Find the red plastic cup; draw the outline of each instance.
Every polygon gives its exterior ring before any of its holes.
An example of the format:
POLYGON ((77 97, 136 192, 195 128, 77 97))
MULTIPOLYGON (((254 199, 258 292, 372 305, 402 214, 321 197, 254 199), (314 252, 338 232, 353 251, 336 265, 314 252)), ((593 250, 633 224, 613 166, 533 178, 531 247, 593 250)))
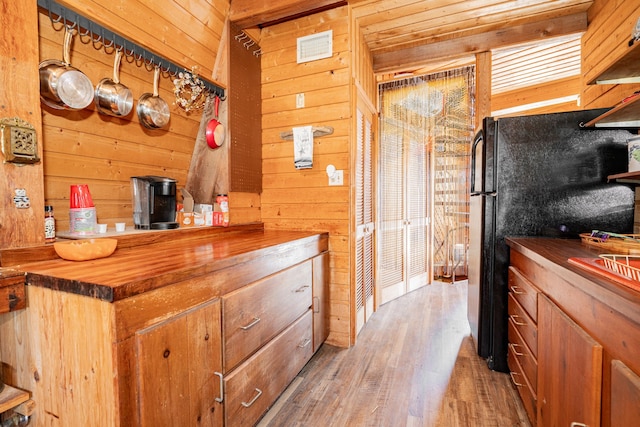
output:
POLYGON ((80 184, 78 185, 71 185, 70 190, 70 209, 86 208, 95 207, 87 184, 80 184))

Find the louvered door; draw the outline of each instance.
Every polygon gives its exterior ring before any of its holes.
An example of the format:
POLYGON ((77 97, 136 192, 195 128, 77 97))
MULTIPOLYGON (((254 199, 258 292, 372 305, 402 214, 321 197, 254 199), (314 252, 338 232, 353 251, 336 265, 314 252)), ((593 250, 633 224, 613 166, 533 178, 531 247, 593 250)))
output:
POLYGON ((377 254, 378 270, 378 283, 381 289, 380 303, 383 304, 429 283, 432 275, 430 255, 429 220, 430 216, 428 196, 430 163, 427 145, 408 130, 389 132, 381 136, 379 151, 381 167, 379 181, 380 194, 379 213, 380 217, 379 230, 379 250, 377 254))
POLYGON ((373 188, 372 113, 363 106, 359 105, 357 112, 357 133, 355 179, 355 229, 356 233, 355 246, 355 269, 356 329, 358 333, 374 310, 374 235, 373 188))

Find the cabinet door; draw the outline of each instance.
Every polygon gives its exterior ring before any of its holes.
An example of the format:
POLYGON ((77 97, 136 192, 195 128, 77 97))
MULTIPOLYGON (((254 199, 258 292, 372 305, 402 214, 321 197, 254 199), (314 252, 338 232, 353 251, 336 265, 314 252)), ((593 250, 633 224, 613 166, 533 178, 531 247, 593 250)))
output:
POLYGON ((595 427, 600 426, 602 378, 602 347, 547 298, 541 294, 538 299, 538 334, 539 340, 538 363, 538 426, 569 426, 573 423, 595 427))
POLYGON ((632 371, 619 360, 613 360, 611 366, 611 393, 610 400, 611 404, 610 417, 610 426, 614 427, 619 426, 629 426, 636 425, 640 419, 640 377, 632 371))
POLYGON ((203 304, 160 323, 138 331, 135 336, 135 345, 137 356, 137 373, 138 400, 141 426, 157 427, 166 426, 222 426, 222 404, 215 399, 221 397, 220 377, 216 373, 222 370, 221 351, 220 300, 215 300, 203 304))

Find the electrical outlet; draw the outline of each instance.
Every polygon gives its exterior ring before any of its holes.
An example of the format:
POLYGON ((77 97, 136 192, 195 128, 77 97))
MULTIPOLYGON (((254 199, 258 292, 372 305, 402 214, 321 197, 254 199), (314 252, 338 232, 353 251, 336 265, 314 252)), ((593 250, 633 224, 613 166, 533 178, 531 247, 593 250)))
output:
POLYGON ((342 186, 343 184, 343 170, 336 170, 329 178, 329 186, 342 186))
POLYGON ((304 108, 305 104, 305 97, 304 93, 299 93, 297 94, 296 95, 296 108, 304 108))

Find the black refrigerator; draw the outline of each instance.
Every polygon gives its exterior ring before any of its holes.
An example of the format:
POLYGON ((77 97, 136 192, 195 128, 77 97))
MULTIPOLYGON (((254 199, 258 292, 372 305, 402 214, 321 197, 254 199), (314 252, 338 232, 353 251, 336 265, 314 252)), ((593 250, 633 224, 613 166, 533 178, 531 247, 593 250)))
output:
POLYGON ((494 119, 486 117, 472 144, 469 234, 468 317, 479 356, 485 358, 490 369, 507 372, 507 310, 509 249, 504 240, 509 236, 544 236, 566 238, 579 238, 578 234, 595 229, 629 234, 633 228, 634 190, 628 185, 607 182, 608 175, 626 172, 628 168, 627 140, 634 135, 624 129, 588 129, 581 126, 607 110, 584 110, 572 112, 494 119))

